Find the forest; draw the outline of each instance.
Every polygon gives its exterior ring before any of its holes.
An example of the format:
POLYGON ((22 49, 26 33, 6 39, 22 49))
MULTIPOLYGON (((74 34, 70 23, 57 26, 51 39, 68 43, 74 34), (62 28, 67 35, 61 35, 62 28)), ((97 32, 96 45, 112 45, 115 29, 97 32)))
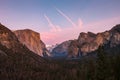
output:
MULTIPOLYGON (((5 48, 6 47, 0 46, 0 49, 4 50, 9 56, 5 57, 1 55, 0 56, 0 79, 3 80, 120 80, 120 61, 119 46, 111 50, 117 51, 114 53, 113 51, 109 51, 113 53, 111 54, 107 54, 109 53, 105 52, 104 47, 101 46, 96 52, 97 53, 96 57, 91 57, 91 56, 80 58, 82 59, 70 60, 50 60, 44 59, 44 61, 42 62, 35 62, 31 59, 30 59, 28 55, 19 53, 13 54, 10 53, 14 53, 10 50, 5 48)), ((26 50, 26 53, 30 54, 31 52, 28 50, 26 50)))

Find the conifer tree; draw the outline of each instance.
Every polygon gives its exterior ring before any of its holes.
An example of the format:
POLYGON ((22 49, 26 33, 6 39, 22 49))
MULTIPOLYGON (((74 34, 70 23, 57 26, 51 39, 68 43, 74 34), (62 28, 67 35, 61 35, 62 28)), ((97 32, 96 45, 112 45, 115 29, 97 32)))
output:
POLYGON ((105 57, 106 59, 105 54, 104 47, 102 46, 100 46, 97 51, 97 68, 96 72, 97 70, 96 75, 96 80, 106 80, 106 62, 105 57))

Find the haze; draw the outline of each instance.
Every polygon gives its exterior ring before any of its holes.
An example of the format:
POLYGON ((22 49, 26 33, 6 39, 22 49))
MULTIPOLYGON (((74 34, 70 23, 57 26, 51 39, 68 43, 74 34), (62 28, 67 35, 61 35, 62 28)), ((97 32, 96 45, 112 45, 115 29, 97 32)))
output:
POLYGON ((120 23, 120 9, 119 11, 120 5, 120 0, 0 0, 0 22, 9 28, 13 30, 24 29, 31 29, 40 33, 42 40, 48 45, 50 45, 63 42, 64 40, 75 39, 76 39, 80 32, 89 32, 87 31, 96 32, 94 33, 103 31, 102 32, 111 28, 115 25, 120 23))

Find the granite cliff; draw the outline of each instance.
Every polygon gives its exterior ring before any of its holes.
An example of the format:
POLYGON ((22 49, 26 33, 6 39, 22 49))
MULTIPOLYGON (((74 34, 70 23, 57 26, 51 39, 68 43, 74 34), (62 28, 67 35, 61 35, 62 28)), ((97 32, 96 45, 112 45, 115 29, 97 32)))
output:
POLYGON ((0 24, 0 58, 6 58, 8 61, 9 57, 11 61, 12 60, 15 59, 13 58, 20 59, 19 61, 23 59, 25 59, 27 61, 28 59, 28 63, 33 64, 35 62, 36 63, 37 62, 41 62, 45 60, 43 59, 38 55, 29 50, 26 46, 21 43, 16 36, 11 30, 4 26, 5 25, 0 24))
POLYGON ((19 46, 23 45, 20 43, 18 39, 13 32, 4 26, 5 25, 0 24, 0 44, 4 46, 9 49, 11 49, 15 52, 20 51, 18 50, 22 48, 19 46))
POLYGON ((53 54, 57 52, 58 49, 59 50, 61 51, 58 51, 58 54, 62 54, 63 51, 66 51, 66 53, 68 56, 69 57, 77 57, 84 56, 96 50, 97 50, 100 45, 104 45, 102 46, 106 45, 111 48, 115 47, 120 44, 120 25, 115 25, 117 26, 114 26, 111 30, 95 34, 96 33, 89 32, 87 33, 81 32, 78 38, 79 39, 73 40, 72 39, 70 43, 64 42, 61 44, 59 45, 57 45, 62 47, 57 47, 52 50, 55 50, 51 52, 53 52, 53 54), (63 44, 63 43, 67 45, 64 49, 64 46, 62 46, 60 45, 64 45, 63 44))
POLYGON ((52 51, 51 54, 53 57, 56 56, 66 56, 68 52, 68 46, 70 45, 71 41, 71 40, 67 41, 66 41, 62 43, 61 44, 56 46, 52 51))
POLYGON ((29 29, 23 29, 25 30, 20 30, 14 31, 14 32, 18 39, 23 45, 28 46, 26 47, 35 53, 41 56, 48 55, 49 55, 49 53, 46 48, 44 43, 43 42, 40 37, 40 34, 36 32, 29 29))
MULTIPOLYGON (((92 52, 96 50, 97 50, 100 45, 104 45, 102 46, 106 45, 110 47, 115 47, 120 44, 120 25, 116 25, 116 26, 111 29, 111 30, 95 34, 91 32, 85 33, 80 33, 79 38, 78 36, 77 42, 78 42, 74 48, 77 49, 77 48, 80 50, 76 51, 73 51, 75 52, 71 53, 73 57, 75 54, 82 54, 79 56, 82 56, 87 55, 87 54, 92 52)), ((69 46, 69 49, 73 50, 73 48, 70 48, 73 46, 69 46)), ((74 44, 74 42, 70 44, 70 45, 74 44)))

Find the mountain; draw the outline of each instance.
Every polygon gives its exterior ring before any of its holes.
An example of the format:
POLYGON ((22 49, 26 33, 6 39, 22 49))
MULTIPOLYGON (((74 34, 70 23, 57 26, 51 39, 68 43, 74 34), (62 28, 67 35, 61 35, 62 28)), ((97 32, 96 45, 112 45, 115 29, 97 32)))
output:
MULTIPOLYGON (((79 51, 75 51, 72 53, 73 55, 77 53, 79 53, 83 55, 87 55, 87 54, 96 50, 97 50, 100 45, 105 45, 106 44, 110 47, 114 47, 120 44, 120 30, 119 32, 120 28, 119 29, 120 25, 116 25, 116 26, 111 29, 111 30, 95 34, 93 33, 87 32, 89 33, 80 33, 80 34, 77 40, 78 44, 76 45, 79 45, 74 48, 79 48, 79 51)), ((69 46, 69 49, 71 49, 71 46, 69 46)), ((72 43, 71 44, 72 46, 72 43)))
POLYGON ((54 48, 57 47, 58 44, 54 45, 46 45, 47 50, 51 53, 54 48))
POLYGON ((40 58, 42 57, 40 57, 31 51, 24 45, 20 42, 14 33, 9 29, 4 26, 5 25, 0 24, 0 44, 1 46, 0 53, 5 54, 5 53, 7 50, 13 52, 12 53, 8 53, 11 55, 16 53, 27 54, 29 53, 26 53, 26 51, 30 53, 31 55, 35 55, 32 57, 37 56, 40 58), (7 49, 5 50, 2 50, 4 46, 4 49, 7 49))
POLYGON ((4 26, 5 25, 0 24, 0 55, 5 55, 3 56, 11 57, 17 55, 19 55, 25 57, 23 58, 29 57, 27 58, 31 61, 30 62, 32 61, 33 62, 40 62, 45 60, 43 59, 39 56, 28 49, 25 45, 21 44, 15 34, 9 29, 4 26), (24 56, 23 55, 26 55, 24 56))
POLYGON ((21 45, 21 44, 18 40, 18 39, 13 32, 4 26, 5 25, 0 24, 0 44, 4 46, 9 49, 11 49, 15 52, 16 52, 20 51, 18 50, 22 48, 20 47, 21 45))
POLYGON ((66 48, 63 47, 65 46, 60 46, 63 44, 57 45, 62 47, 60 47, 54 48, 52 52, 56 54, 61 54, 63 53, 57 50, 62 49, 64 48, 67 53, 65 53, 69 56, 67 57, 78 57, 88 55, 88 53, 90 53, 96 50, 97 50, 100 45, 106 45, 110 48, 115 47, 120 44, 120 25, 115 25, 117 26, 114 26, 111 30, 95 34, 96 33, 89 32, 87 33, 81 32, 77 40, 71 40, 71 42, 69 43, 64 42, 62 43, 67 44, 66 48), (59 52, 54 52, 57 51, 59 52))
POLYGON ((78 57, 83 55, 83 51, 85 56, 86 55, 87 55, 89 51, 94 51, 97 47, 99 45, 104 45, 104 47, 102 46, 97 49, 97 53, 96 57, 92 56, 88 56, 77 59, 72 58, 68 59, 60 58, 60 61, 57 56, 57 58, 58 60, 52 58, 44 58, 34 53, 27 48, 24 44, 20 42, 14 33, 3 25, 1 23, 0 26, 0 79, 3 80, 57 80, 59 77, 59 80, 107 80, 119 80, 120 78, 120 53, 120 32, 119 25, 116 26, 109 31, 106 31, 102 33, 95 34, 90 32, 86 33, 81 33, 78 39, 66 41, 59 45, 55 48, 53 49, 55 50, 57 49, 55 56, 56 56, 58 52, 62 52, 58 54, 61 55, 61 53, 65 54, 64 56, 68 55, 70 57, 78 57), (105 49, 107 50, 109 54, 113 54, 111 55, 106 55, 105 49), (96 43, 96 45, 92 45, 91 43, 96 43), (89 48, 92 46, 94 48, 89 48))
POLYGON ((70 45, 71 41, 71 40, 67 41, 66 41, 58 45, 54 48, 53 49, 51 53, 52 56, 66 56, 68 52, 68 46, 70 45))
POLYGON ((23 45, 28 46, 26 47, 35 53, 41 56, 48 55, 49 55, 49 53, 46 48, 44 43, 43 42, 40 37, 40 34, 36 32, 29 29, 26 29, 22 30, 18 30, 14 31, 14 32, 18 39, 23 45))
POLYGON ((5 25, 0 24, 0 79, 5 80, 22 80, 20 79, 25 80, 37 80, 36 75, 38 75, 38 70, 39 72, 39 76, 38 76, 40 80, 41 73, 42 74, 46 73, 44 72, 46 65, 47 60, 40 56, 36 54, 29 50, 26 46, 21 43, 20 42, 14 33, 9 29, 4 26, 5 25))

